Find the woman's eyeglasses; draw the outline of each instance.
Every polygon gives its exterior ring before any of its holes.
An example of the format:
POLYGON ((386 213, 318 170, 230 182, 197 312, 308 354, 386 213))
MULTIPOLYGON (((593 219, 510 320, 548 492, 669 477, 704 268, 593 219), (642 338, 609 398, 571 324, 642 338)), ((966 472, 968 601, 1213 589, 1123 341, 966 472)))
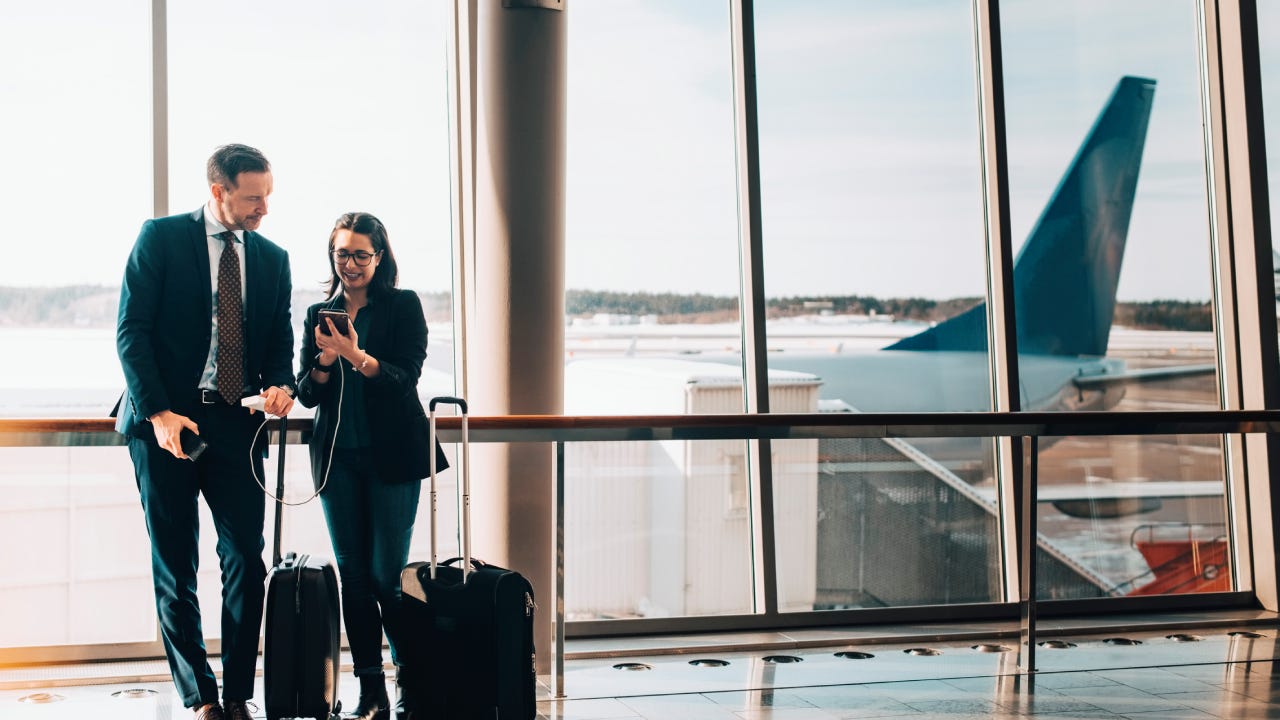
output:
POLYGON ((331 252, 335 264, 344 264, 349 260, 353 261, 356 265, 361 267, 368 266, 372 259, 380 253, 371 253, 364 251, 359 251, 352 253, 345 251, 339 250, 331 252))

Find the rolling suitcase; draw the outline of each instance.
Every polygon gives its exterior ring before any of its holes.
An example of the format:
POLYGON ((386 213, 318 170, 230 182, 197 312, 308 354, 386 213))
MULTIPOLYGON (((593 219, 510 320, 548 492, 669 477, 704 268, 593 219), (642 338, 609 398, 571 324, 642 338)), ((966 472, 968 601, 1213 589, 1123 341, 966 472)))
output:
POLYGON ((532 586, 521 574, 471 558, 470 543, 469 441, 467 431, 467 405, 461 398, 438 397, 429 402, 429 444, 434 447, 436 434, 435 409, 438 404, 456 404, 462 415, 461 533, 460 542, 463 556, 437 564, 435 454, 430 459, 431 561, 408 564, 401 575, 409 649, 401 674, 406 705, 415 712, 414 717, 501 720, 531 720, 536 716, 535 694, 536 676, 533 631, 535 604, 532 586))
POLYGON ((273 551, 274 564, 266 580, 264 667, 263 680, 267 720, 286 718, 311 718, 327 720, 338 712, 340 617, 338 582, 334 567, 328 562, 303 554, 288 553, 282 560, 280 553, 284 489, 284 455, 286 419, 281 417, 273 551))

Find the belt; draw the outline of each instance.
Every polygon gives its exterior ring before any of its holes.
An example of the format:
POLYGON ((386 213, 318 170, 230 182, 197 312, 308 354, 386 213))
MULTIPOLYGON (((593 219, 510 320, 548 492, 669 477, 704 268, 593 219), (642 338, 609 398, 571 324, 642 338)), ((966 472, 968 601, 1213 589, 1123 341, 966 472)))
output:
MULTIPOLYGON (((225 405, 227 404, 220 393, 217 390, 199 389, 199 397, 201 404, 208 405, 225 405)), ((249 393, 239 396, 242 398, 257 394, 255 393, 249 393)))

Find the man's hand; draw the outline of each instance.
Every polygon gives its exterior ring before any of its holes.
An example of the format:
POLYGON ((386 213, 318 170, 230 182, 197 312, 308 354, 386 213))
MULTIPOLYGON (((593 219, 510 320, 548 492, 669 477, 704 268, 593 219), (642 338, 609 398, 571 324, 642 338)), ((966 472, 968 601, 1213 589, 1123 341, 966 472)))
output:
POLYGON ((265 406, 265 411, 270 414, 278 417, 282 417, 286 416, 292 407, 294 400, 285 390, 278 386, 274 386, 267 389, 260 395, 266 399, 265 406))
POLYGON ((199 435, 198 428, 196 423, 186 416, 180 415, 169 410, 165 410, 151 416, 149 419, 152 424, 156 440, 160 447, 181 459, 187 459, 187 455, 182 450, 181 445, 180 434, 184 427, 199 435))

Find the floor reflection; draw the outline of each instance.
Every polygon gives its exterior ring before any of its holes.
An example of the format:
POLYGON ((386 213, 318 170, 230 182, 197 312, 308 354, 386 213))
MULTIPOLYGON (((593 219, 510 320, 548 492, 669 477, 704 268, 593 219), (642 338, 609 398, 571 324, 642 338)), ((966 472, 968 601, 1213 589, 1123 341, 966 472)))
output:
MULTIPOLYGON (((1198 640, 1173 640, 1174 632, 1063 636, 1074 648, 1037 650, 1035 674, 1018 674, 1017 640, 1006 638, 950 643, 869 644, 743 652, 613 657, 567 662, 564 700, 550 699, 549 678, 541 678, 539 716, 548 720, 746 720, 756 718, 817 719, 925 716, 932 718, 1280 718, 1280 673, 1275 665, 1277 629, 1269 626, 1195 630, 1198 640), (616 670, 622 663, 645 663, 649 670, 616 670), (934 654, 907 653, 924 647, 934 654)), ((112 720, 189 719, 190 715, 165 682, 15 687, 10 681, 0 693, 0 718, 7 720, 57 720, 90 717, 112 720)), ((346 671, 340 693, 345 705, 353 707, 359 687, 346 671)))

